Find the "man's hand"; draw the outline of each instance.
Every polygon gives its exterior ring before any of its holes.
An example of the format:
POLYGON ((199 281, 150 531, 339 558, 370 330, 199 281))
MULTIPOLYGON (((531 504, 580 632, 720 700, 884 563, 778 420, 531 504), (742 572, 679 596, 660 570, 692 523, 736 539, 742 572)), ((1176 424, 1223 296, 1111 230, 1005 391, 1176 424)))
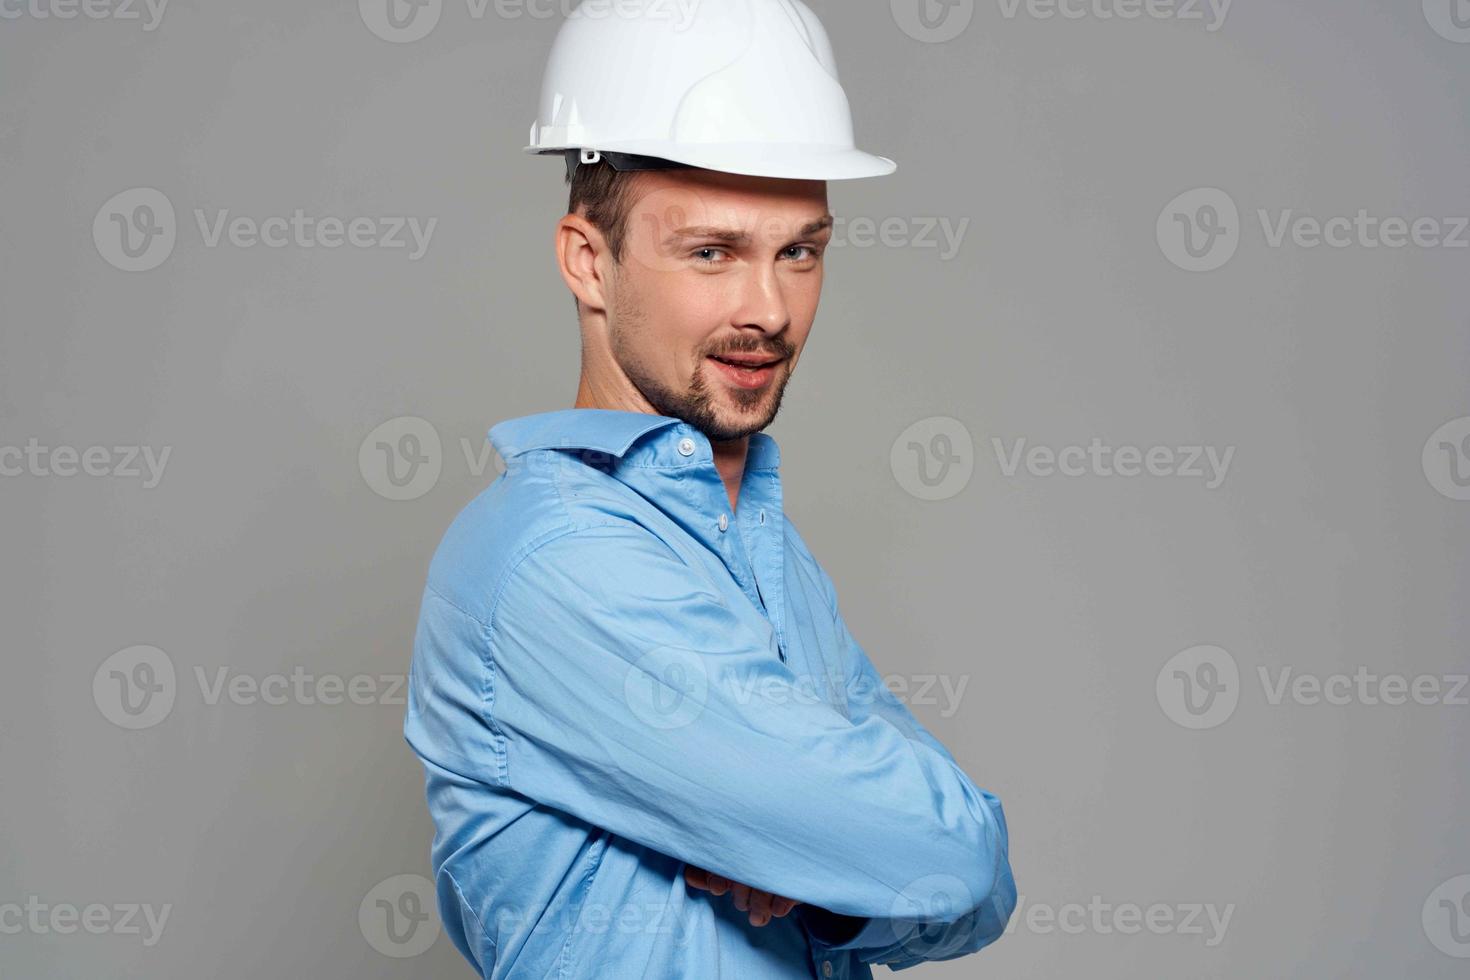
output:
POLYGON ((794 900, 755 889, 686 864, 685 869, 685 879, 688 886, 708 891, 717 896, 721 896, 730 891, 737 909, 747 913, 752 926, 762 927, 768 924, 773 916, 784 917, 799 904, 794 900))

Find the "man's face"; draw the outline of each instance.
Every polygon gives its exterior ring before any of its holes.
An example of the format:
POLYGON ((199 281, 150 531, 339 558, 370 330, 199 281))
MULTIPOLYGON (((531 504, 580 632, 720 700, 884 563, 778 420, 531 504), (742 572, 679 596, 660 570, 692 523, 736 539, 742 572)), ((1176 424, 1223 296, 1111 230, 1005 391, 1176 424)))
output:
POLYGON ((621 262, 609 268, 607 306, 609 340, 613 361, 658 414, 683 419, 716 441, 737 439, 766 428, 773 420, 815 318, 823 279, 822 255, 832 232, 825 183, 739 176, 699 170, 641 172, 633 188, 621 262))

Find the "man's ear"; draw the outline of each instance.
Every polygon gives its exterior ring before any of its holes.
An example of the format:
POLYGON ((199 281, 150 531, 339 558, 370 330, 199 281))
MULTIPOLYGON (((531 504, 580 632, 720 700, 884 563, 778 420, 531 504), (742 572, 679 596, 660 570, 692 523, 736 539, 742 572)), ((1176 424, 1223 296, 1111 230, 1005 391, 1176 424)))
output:
POLYGON ((580 214, 568 214, 557 224, 555 246, 561 275, 581 307, 596 310, 606 310, 605 283, 598 261, 609 252, 608 244, 600 231, 580 214))

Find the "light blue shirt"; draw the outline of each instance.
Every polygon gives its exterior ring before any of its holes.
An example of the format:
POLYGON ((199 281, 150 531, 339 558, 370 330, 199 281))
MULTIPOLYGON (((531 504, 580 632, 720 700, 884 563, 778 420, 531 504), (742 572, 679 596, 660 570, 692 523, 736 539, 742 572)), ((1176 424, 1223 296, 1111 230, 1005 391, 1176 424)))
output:
POLYGON ((1005 817, 998 798, 975 785, 946 750, 889 690, 843 622, 832 583, 783 513, 778 446, 767 433, 752 434, 736 509, 732 509, 706 435, 675 417, 597 409, 568 409, 508 420, 488 433, 507 469, 456 517, 432 559, 415 639, 404 733, 425 768, 427 801, 436 827, 431 853, 441 919, 456 946, 486 978, 594 978, 598 980, 871 978, 870 963, 898 969, 976 951, 1000 936, 1016 902, 1005 817), (685 863, 805 904, 759 928, 731 900, 685 885, 685 863))

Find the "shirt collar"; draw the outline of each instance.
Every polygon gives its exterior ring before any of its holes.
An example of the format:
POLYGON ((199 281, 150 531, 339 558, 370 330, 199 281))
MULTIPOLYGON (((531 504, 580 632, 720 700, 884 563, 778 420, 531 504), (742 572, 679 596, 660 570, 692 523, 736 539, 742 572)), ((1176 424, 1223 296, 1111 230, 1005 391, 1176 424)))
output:
MULTIPOLYGON (((637 466, 681 466, 714 460, 709 438, 693 426, 677 418, 647 413, 602 409, 573 408, 529 415, 500 422, 489 430, 489 440, 504 459, 539 450, 589 450, 615 456, 637 466), (691 448, 685 440, 692 442, 693 453, 681 451, 691 448), (656 438, 643 438, 657 432, 656 438)), ((746 463, 747 470, 779 469, 780 455, 775 439, 762 431, 750 435, 746 463)))

